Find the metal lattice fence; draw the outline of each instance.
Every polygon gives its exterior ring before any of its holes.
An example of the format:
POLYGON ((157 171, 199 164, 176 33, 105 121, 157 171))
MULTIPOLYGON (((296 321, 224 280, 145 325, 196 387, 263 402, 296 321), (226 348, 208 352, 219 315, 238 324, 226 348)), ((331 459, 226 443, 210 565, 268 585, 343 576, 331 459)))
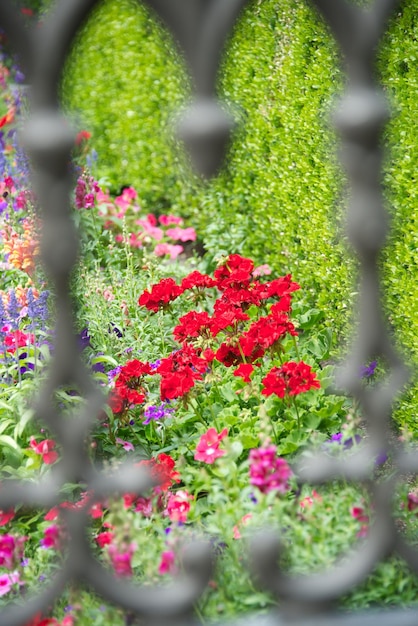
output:
MULTIPOLYGON (((244 618, 242 625, 298 623, 309 625, 393 624, 411 626, 418 622, 418 609, 368 612, 360 615, 333 613, 334 602, 366 578, 376 564, 392 553, 398 553, 418 575, 418 552, 406 543, 397 530, 392 512, 392 497, 401 475, 418 472, 418 454, 395 449, 390 442, 390 423, 393 398, 408 378, 408 371, 391 344, 380 305, 378 256, 387 235, 387 222, 381 194, 381 132, 389 117, 385 96, 374 80, 375 52, 389 17, 398 5, 398 0, 377 0, 368 8, 361 8, 343 0, 316 0, 312 1, 328 23, 345 59, 347 87, 334 115, 334 123, 341 136, 341 158, 348 174, 351 190, 348 212, 348 235, 360 261, 359 307, 360 311, 357 337, 340 376, 340 384, 357 399, 366 417, 370 443, 346 460, 319 455, 295 469, 301 481, 317 484, 339 479, 367 484, 376 519, 365 542, 342 563, 322 573, 289 578, 278 566, 281 549, 279 537, 266 535, 254 542, 253 563, 261 583, 279 599, 280 611, 261 617, 244 618), (389 376, 381 385, 365 388, 357 378, 362 364, 381 356, 389 365, 389 376), (375 482, 371 476, 372 461, 383 450, 392 453, 396 470, 385 482, 375 482)), ((42 256, 56 295, 57 320, 55 358, 34 410, 56 434, 63 451, 63 460, 37 485, 8 480, 1 483, 0 507, 5 510, 22 503, 33 508, 51 507, 59 501, 59 490, 64 483, 82 481, 99 501, 117 491, 142 492, 149 484, 148 476, 127 465, 106 476, 91 465, 84 443, 105 400, 90 379, 81 359, 74 334, 69 280, 77 255, 77 237, 70 211, 71 177, 67 167, 76 136, 60 109, 58 94, 59 78, 72 41, 99 0, 59 0, 38 29, 26 30, 12 1, 1 0, 0 23, 14 45, 30 84, 30 115, 21 136, 33 166, 33 183, 42 208, 42 256), (60 416, 53 399, 54 391, 63 385, 77 385, 86 401, 77 419, 67 421, 60 416)), ((216 97, 215 82, 222 48, 246 0, 150 0, 146 1, 171 30, 187 60, 195 89, 194 101, 180 121, 178 131, 200 173, 208 178, 219 169, 234 123, 216 97)), ((184 562, 184 573, 169 588, 138 587, 116 579, 94 559, 86 539, 87 513, 82 510, 65 512, 71 544, 65 564, 42 595, 28 599, 25 606, 11 606, 0 613, 0 625, 13 626, 23 624, 59 597, 68 581, 80 581, 149 624, 193 624, 193 604, 205 588, 212 572, 212 557, 208 546, 200 542, 190 546, 184 562)))

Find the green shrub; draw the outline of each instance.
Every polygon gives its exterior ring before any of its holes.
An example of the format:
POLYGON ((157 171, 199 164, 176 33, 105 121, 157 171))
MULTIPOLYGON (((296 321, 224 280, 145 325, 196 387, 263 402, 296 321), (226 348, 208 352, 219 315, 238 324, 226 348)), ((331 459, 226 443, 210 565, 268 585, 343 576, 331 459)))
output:
MULTIPOLYGON (((107 177, 115 188, 130 182, 138 188, 144 206, 154 210, 169 206, 190 218, 203 235, 210 270, 215 256, 234 251, 271 265, 276 272, 289 272, 307 288, 307 300, 325 312, 324 324, 333 330, 340 347, 347 345, 355 300, 356 259, 345 246, 343 232, 344 176, 335 156, 337 140, 328 122, 336 95, 342 91, 343 82, 337 50, 325 26, 309 5, 291 0, 250 2, 230 40, 220 74, 219 89, 222 98, 229 103, 242 123, 231 149, 227 167, 216 180, 204 186, 179 167, 178 152, 166 133, 170 115, 184 100, 187 89, 182 66, 170 45, 170 38, 152 22, 147 12, 129 0, 117 3, 105 2, 97 9, 76 43, 65 73, 63 94, 65 105, 77 113, 87 129, 93 132, 93 145, 99 154, 96 175, 107 177)), ((417 363, 416 341, 418 314, 416 253, 418 232, 415 214, 416 113, 414 40, 417 28, 413 2, 402 8, 391 24, 383 42, 379 60, 381 78, 396 114, 386 130, 385 143, 391 147, 384 181, 394 226, 382 258, 387 315, 396 340, 408 358, 417 363)), ((411 387, 396 415, 397 423, 414 431, 418 390, 411 387)))

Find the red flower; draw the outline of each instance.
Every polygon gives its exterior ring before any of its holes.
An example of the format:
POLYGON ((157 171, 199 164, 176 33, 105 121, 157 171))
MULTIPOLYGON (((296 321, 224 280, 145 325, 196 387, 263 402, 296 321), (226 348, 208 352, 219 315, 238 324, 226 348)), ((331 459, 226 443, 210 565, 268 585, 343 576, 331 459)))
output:
POLYGON ((285 363, 280 367, 273 367, 270 372, 266 375, 262 381, 264 387, 262 394, 268 396, 275 394, 282 399, 285 395, 294 396, 315 388, 320 388, 320 384, 310 366, 302 362, 289 362, 285 363))
POLYGON ((238 377, 239 376, 243 378, 244 382, 248 382, 247 383, 251 382, 250 377, 250 376, 254 369, 254 365, 246 363, 241 363, 238 367, 233 373, 233 375, 238 377))
POLYGON ((193 459, 209 464, 213 464, 216 459, 226 454, 226 450, 220 450, 219 447, 221 440, 227 436, 228 430, 225 428, 218 434, 215 428, 211 427, 206 433, 202 435, 196 447, 196 451, 193 459))
POLYGON ((282 298, 301 288, 298 283, 292 282, 290 273, 282 277, 280 277, 269 282, 258 286, 258 290, 260 298, 263 299, 272 298, 270 297, 282 298))
POLYGON ((237 254, 231 254, 225 262, 215 270, 214 275, 219 289, 224 290, 228 287, 242 287, 248 285, 252 279, 252 273, 254 268, 254 264, 252 260, 241 256, 237 254))
POLYGON ((210 288, 216 286, 216 281, 209 276, 205 274, 201 274, 199 271, 195 270, 183 279, 181 283, 181 288, 184 290, 188 290, 194 288, 210 288))
POLYGON ((366 513, 364 508, 360 506, 356 506, 351 508, 351 513, 352 517, 358 520, 361 524, 360 530, 357 532, 357 537, 362 538, 368 535, 369 524, 370 518, 366 513))
POLYGON ((60 626, 59 622, 54 618, 42 618, 42 615, 39 611, 32 619, 31 621, 25 624, 25 626, 60 626))
POLYGON ((175 469, 175 462, 170 455, 161 452, 156 459, 153 458, 149 460, 140 461, 137 465, 139 467, 144 466, 148 468, 152 476, 158 483, 156 490, 157 492, 161 491, 165 491, 171 486, 173 482, 180 482, 180 474, 175 469))
POLYGON ((16 351, 17 349, 34 343, 35 339, 33 333, 25 333, 19 330, 17 330, 10 333, 5 337, 3 342, 6 347, 7 352, 11 353, 16 351))
POLYGON ((145 290, 139 298, 138 303, 140 306, 144 306, 149 310, 156 312, 161 308, 166 308, 169 303, 177 298, 183 292, 183 288, 177 285, 175 281, 171 278, 167 278, 152 286, 151 291, 145 290))
POLYGON ((254 360, 260 357, 267 349, 271 347, 287 333, 293 336, 298 335, 293 324, 284 313, 274 311, 273 313, 265 317, 262 317, 251 325, 247 332, 242 334, 239 341, 244 356, 254 360), (260 354, 260 348, 262 349, 260 354))
POLYGON ((142 386, 142 377, 153 373, 149 363, 144 363, 136 359, 134 359, 122 366, 118 375, 115 381, 115 388, 111 391, 108 403, 114 414, 122 413, 128 406, 142 404, 145 400, 146 396, 145 391, 142 386))
POLYGON ((13 509, 6 511, 0 510, 0 527, 5 525, 15 517, 15 513, 13 509))
POLYGON ((238 364, 242 362, 242 355, 240 352, 238 345, 230 342, 223 342, 220 346, 215 354, 216 359, 227 367, 233 366, 238 364))
POLYGON ((200 312, 192 311, 179 318, 180 324, 175 327, 173 332, 175 340, 181 343, 187 341, 191 338, 195 338, 203 335, 208 334, 211 322, 209 315, 205 312, 200 312))
POLYGON ((195 386, 195 380, 202 380, 202 373, 207 370, 208 364, 206 360, 199 357, 195 349, 189 345, 185 345, 183 348, 175 352, 170 356, 162 360, 156 372, 161 375, 160 390, 160 394, 163 401, 183 396, 195 386))
POLYGON ((79 145, 85 141, 89 140, 91 137, 91 133, 85 130, 81 130, 76 136, 75 143, 77 145, 79 145))
POLYGON ((117 379, 126 383, 130 381, 133 377, 138 379, 145 375, 153 373, 149 363, 147 362, 144 363, 136 359, 129 361, 121 368, 117 379))
POLYGON ((34 438, 35 437, 30 437, 30 447, 38 454, 42 455, 42 459, 45 464, 53 464, 58 458, 58 453, 52 449, 56 446, 55 441, 47 439, 42 441, 38 444, 34 438))
POLYGON ((214 337, 221 331, 230 326, 236 325, 241 321, 246 321, 250 319, 248 315, 244 313, 240 306, 227 302, 219 298, 214 305, 214 314, 211 323, 211 332, 214 337))

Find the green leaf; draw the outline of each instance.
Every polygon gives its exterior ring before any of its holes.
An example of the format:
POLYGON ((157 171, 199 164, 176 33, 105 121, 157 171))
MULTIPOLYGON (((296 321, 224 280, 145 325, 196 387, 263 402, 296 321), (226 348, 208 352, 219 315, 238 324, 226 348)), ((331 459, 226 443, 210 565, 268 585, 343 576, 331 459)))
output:
POLYGON ((20 447, 16 441, 10 436, 8 435, 3 434, 1 435, 0 436, 0 444, 10 448, 21 453, 22 453, 22 451, 20 447))

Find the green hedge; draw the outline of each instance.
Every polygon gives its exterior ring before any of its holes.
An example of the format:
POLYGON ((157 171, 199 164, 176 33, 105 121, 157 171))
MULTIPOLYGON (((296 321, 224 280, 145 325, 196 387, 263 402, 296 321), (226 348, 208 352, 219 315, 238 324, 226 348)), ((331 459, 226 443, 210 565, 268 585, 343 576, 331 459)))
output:
MULTIPOLYGON (((226 170, 208 186, 189 176, 167 131, 171 114, 189 95, 183 67, 172 47, 170 38, 152 21, 147 11, 131 0, 104 1, 95 12, 76 43, 63 79, 63 98, 65 105, 79 117, 79 124, 93 132, 93 145, 99 154, 97 175, 106 177, 115 189, 124 184, 135 184, 147 209, 162 210, 169 206, 191 218, 203 236, 209 259, 223 252, 237 251, 253 257, 257 263, 269 263, 276 271, 289 272, 302 284, 306 300, 325 311, 325 324, 334 330, 342 346, 348 337, 355 299, 356 261, 343 242, 344 177, 335 155, 337 139, 327 123, 336 95, 341 92, 343 83, 337 51, 327 30, 308 4, 290 0, 250 2, 231 38, 220 76, 219 91, 242 123, 233 144, 226 170)), ((418 331, 416 198, 415 179, 418 140, 416 126, 416 63, 415 52, 417 0, 405 3, 389 29, 382 46, 379 63, 381 76, 396 115, 386 131, 386 142, 391 148, 386 165, 385 183, 394 224, 390 239, 382 257, 387 311, 396 339, 408 356, 418 361, 415 337, 418 331)), ((415 430, 418 389, 409 390, 397 415, 398 422, 415 430)))

